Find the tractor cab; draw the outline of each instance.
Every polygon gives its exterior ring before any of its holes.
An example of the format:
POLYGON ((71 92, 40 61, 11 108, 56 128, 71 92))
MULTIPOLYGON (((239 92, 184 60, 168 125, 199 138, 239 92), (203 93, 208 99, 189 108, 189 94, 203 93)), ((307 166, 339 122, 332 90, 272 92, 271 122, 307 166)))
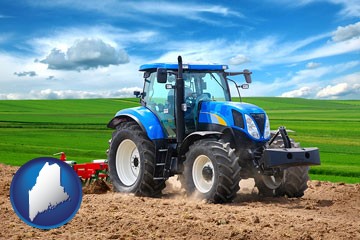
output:
MULTIPOLYGON (((184 113, 185 135, 192 133, 198 129, 198 116, 200 104, 204 101, 230 101, 230 93, 227 82, 225 78, 224 71, 228 67, 225 65, 187 65, 183 64, 183 73, 184 93, 182 109, 184 113)), ((140 95, 142 105, 146 107, 154 113, 158 118, 163 126, 164 130, 169 138, 176 138, 176 118, 175 114, 176 104, 175 100, 176 90, 176 80, 178 76, 178 64, 162 64, 148 64, 140 66, 140 71, 144 71, 144 92, 140 95)))

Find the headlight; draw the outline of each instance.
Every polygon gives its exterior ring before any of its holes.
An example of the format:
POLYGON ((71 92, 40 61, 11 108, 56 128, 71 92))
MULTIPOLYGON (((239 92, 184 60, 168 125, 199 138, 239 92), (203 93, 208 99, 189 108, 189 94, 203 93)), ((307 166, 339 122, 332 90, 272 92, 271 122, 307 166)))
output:
POLYGON ((270 122, 268 116, 266 115, 265 129, 264 134, 264 138, 270 138, 271 133, 270 132, 270 122))
POLYGON ((249 134, 253 137, 257 139, 261 138, 260 137, 260 135, 257 127, 255 123, 251 117, 249 115, 245 114, 247 129, 249 134))

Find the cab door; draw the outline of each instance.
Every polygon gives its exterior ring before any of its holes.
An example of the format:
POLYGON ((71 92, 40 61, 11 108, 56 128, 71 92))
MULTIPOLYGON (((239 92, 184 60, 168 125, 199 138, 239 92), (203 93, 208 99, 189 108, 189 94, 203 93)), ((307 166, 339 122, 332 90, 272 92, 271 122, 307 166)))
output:
POLYGON ((153 112, 159 119, 165 132, 169 138, 176 138, 176 133, 175 118, 174 116, 175 112, 175 108, 174 89, 167 89, 166 86, 168 84, 174 85, 176 80, 174 76, 169 75, 166 83, 158 83, 156 76, 156 72, 152 72, 147 79, 145 77, 145 83, 143 97, 142 95, 143 102, 147 108, 153 112))

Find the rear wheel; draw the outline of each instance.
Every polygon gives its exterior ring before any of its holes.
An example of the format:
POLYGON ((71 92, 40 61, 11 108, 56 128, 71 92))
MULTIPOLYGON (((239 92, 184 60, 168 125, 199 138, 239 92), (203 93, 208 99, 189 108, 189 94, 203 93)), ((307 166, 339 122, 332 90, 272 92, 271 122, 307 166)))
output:
POLYGON ((186 159, 184 163, 184 171, 180 178, 183 187, 185 188, 188 195, 196 194, 196 196, 214 203, 220 203, 229 202, 234 199, 239 188, 240 174, 240 167, 238 163, 238 159, 235 154, 229 143, 224 143, 214 140, 199 140, 192 145, 186 155, 186 159))
MULTIPOLYGON (((309 179, 308 170, 309 172, 309 166, 296 166, 294 167, 290 167, 272 176, 268 176, 257 174, 255 177, 255 182, 259 192, 259 195, 266 196, 287 196, 291 198, 294 197, 298 198, 303 196, 304 192, 307 188, 307 182, 309 179)), ((280 135, 275 140, 270 147, 273 148, 283 148, 284 144, 280 135)), ((291 143, 292 147, 300 147, 299 143, 295 143, 291 138, 291 143)))
POLYGON ((149 140, 147 136, 135 122, 127 122, 121 124, 114 133, 113 136, 110 147, 108 165, 109 163, 109 175, 112 181, 115 191, 130 193, 133 193, 140 196, 157 196, 161 194, 161 190, 165 187, 164 181, 155 180, 153 179, 155 166, 155 145, 149 140))

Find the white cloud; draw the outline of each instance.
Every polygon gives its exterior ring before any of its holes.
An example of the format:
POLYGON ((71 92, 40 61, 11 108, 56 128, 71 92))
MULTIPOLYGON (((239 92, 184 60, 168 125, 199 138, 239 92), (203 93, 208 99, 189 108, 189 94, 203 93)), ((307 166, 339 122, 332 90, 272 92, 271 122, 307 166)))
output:
POLYGON ((106 67, 110 65, 115 65, 124 64, 129 62, 129 58, 126 52, 123 49, 117 50, 115 48, 99 39, 84 39, 76 41, 74 45, 67 49, 66 53, 58 49, 53 49, 49 55, 44 59, 39 62, 47 64, 49 69, 66 70, 83 70, 92 69, 100 67, 106 67))
POLYGON ((340 26, 333 32, 332 40, 336 42, 344 41, 356 37, 360 37, 360 22, 356 22, 358 23, 348 25, 344 27, 340 26))
POLYGON ((162 36, 156 31, 148 30, 131 31, 107 25, 100 25, 102 26, 79 27, 60 28, 48 33, 47 35, 33 38, 27 42, 31 47, 39 56, 47 54, 54 48, 66 52, 74 43, 80 39, 101 39, 104 43, 108 44, 117 49, 125 48, 134 44, 150 44, 162 40, 162 36))
POLYGON ((351 85, 347 83, 338 83, 340 84, 333 85, 329 85, 319 91, 316 95, 316 97, 323 98, 339 98, 337 97, 353 94, 360 94, 360 84, 351 85))
POLYGON ((242 64, 250 61, 250 59, 246 57, 246 56, 242 54, 239 54, 233 57, 229 60, 229 64, 236 65, 240 65, 242 64))
POLYGON ((350 89, 348 84, 346 83, 338 83, 340 84, 333 85, 329 85, 326 87, 320 90, 316 95, 317 97, 322 98, 326 98, 333 97, 339 95, 340 95, 349 91, 350 89))
MULTIPOLYGON (((266 83, 266 91, 263 91, 263 94, 268 95, 275 95, 283 97, 295 97, 314 98, 316 97, 316 93, 322 89, 324 85, 328 84, 332 84, 334 77, 347 72, 348 71, 353 71, 356 67, 360 66, 360 61, 351 61, 349 62, 341 63, 333 65, 327 66, 323 66, 311 69, 305 69, 298 71, 294 73, 290 73, 286 76, 276 78, 272 83, 266 83)), ((338 81, 344 82, 343 78, 335 80, 338 81)), ((261 85, 256 87, 261 88, 261 85)))
POLYGON ((339 14, 345 17, 360 17, 360 2, 357 0, 329 0, 327 1, 331 2, 335 4, 338 4, 342 6, 342 9, 339 14))
POLYGON ((316 68, 308 69, 301 70, 295 73, 292 77, 288 79, 286 78, 281 81, 282 86, 300 86, 304 84, 305 83, 313 83, 313 82, 321 80, 324 76, 332 74, 337 74, 342 73, 348 70, 358 66, 360 65, 360 61, 349 61, 351 62, 342 63, 329 66, 325 66, 316 68))
POLYGON ((185 3, 167 2, 160 2, 161 7, 159 7, 159 2, 149 1, 137 1, 128 5, 132 7, 130 7, 138 12, 147 13, 145 14, 160 16, 173 16, 201 22, 213 25, 221 25, 222 23, 217 20, 213 20, 212 17, 208 17, 203 13, 210 13, 218 16, 227 17, 237 17, 244 18, 244 15, 238 12, 233 11, 226 7, 218 5, 203 4, 191 3, 183 4, 185 3))
POLYGON ((327 57, 335 56, 350 53, 355 52, 360 50, 360 38, 354 38, 340 42, 332 42, 325 45, 323 45, 314 49, 298 54, 294 54, 289 56, 285 56, 283 59, 279 59, 278 63, 279 62, 281 61, 286 62, 296 62, 309 60, 327 57))
POLYGON ((311 88, 306 86, 307 87, 302 87, 299 89, 283 93, 281 96, 281 97, 296 98, 305 98, 311 96, 312 92, 312 90, 311 88))
POLYGON ((243 17, 243 15, 237 12, 230 10, 229 8, 218 5, 203 4, 189 3, 186 4, 173 2, 161 2, 161 7, 159 7, 159 2, 149 1, 138 1, 135 3, 128 4, 131 8, 135 9, 140 12, 142 12, 153 15, 159 15, 157 14, 166 15, 172 15, 181 16, 185 18, 192 18, 191 16, 197 15, 203 13, 209 13, 226 16, 232 16, 243 17))
MULTIPOLYGON (((3 99, 9 99, 34 98, 29 92, 39 92, 44 89, 51 89, 54 91, 65 91, 72 90, 76 92, 82 91, 92 93, 100 92, 98 97, 102 97, 113 96, 108 92, 118 88, 134 88, 132 87, 142 88, 143 84, 142 74, 138 70, 140 63, 146 62, 142 59, 132 57, 132 62, 125 64, 115 66, 111 65, 105 68, 92 69, 87 71, 62 71, 47 69, 47 65, 32 61, 33 57, 19 57, 8 55, 2 55, 0 52, 0 64, 1 68, 0 75, 0 93, 3 99), (37 76, 31 77, 19 77, 14 75, 14 71, 19 73, 35 71, 37 76)), ((37 98, 41 96, 37 94, 37 98)))
POLYGON ((310 69, 314 69, 320 66, 322 64, 315 62, 309 62, 308 64, 307 62, 306 68, 310 69))
POLYGON ((324 88, 321 89, 316 95, 316 97, 321 98, 331 98, 335 99, 340 97, 344 98, 353 99, 360 99, 360 72, 350 74, 343 77, 338 78, 332 81, 334 83, 331 85, 329 85, 324 88))
POLYGON ((309 83, 305 83, 298 89, 282 93, 279 97, 294 97, 311 98, 334 99, 355 99, 360 100, 360 72, 354 73, 339 77, 331 80, 323 81, 323 83, 317 82, 309 83), (326 87, 324 87, 324 83, 328 83, 326 87))

